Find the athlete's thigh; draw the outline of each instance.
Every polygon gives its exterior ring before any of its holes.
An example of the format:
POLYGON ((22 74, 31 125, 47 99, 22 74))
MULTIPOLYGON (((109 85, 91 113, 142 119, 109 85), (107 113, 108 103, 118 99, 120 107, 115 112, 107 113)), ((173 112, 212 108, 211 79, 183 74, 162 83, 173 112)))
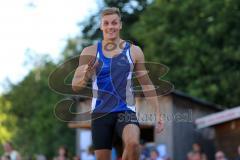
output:
POLYGON ((133 142, 134 143, 139 143, 140 133, 140 131, 139 126, 138 126, 135 124, 128 124, 124 127, 122 135, 122 139, 124 143, 125 144, 133 142))
POLYGON ((130 140, 132 141, 133 139, 136 143, 137 142, 139 141, 140 133, 139 123, 136 116, 136 113, 135 113, 131 111, 126 111, 128 112, 121 113, 118 115, 118 119, 116 123, 116 129, 119 136, 121 137, 125 144, 126 141, 130 140))
POLYGON ((91 124, 92 138, 94 150, 100 150, 104 149, 111 150, 112 146, 112 143, 114 131, 114 125, 113 121, 114 121, 113 117, 110 113, 109 115, 103 116, 96 119, 92 120, 91 124))

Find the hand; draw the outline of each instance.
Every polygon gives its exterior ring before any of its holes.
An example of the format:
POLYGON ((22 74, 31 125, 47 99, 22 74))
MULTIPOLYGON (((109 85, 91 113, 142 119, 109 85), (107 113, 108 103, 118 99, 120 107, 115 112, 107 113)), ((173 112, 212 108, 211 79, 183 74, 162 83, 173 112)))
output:
POLYGON ((159 113, 158 115, 157 113, 156 119, 156 123, 155 127, 156 133, 161 133, 164 129, 164 121, 159 113))
POLYGON ((91 57, 87 65, 84 65, 83 70, 85 74, 84 78, 85 76, 87 79, 91 77, 95 71, 96 68, 99 64, 96 58, 96 62, 94 64, 95 58, 96 57, 92 57, 92 59, 91 57))
POLYGON ((95 70, 98 65, 98 61, 97 60, 95 64, 94 65, 95 57, 92 58, 91 57, 88 63, 89 64, 85 64, 81 65, 76 69, 74 77, 75 77, 74 82, 75 80, 75 86, 79 87, 78 91, 81 87, 86 86, 88 80, 93 74, 95 70))

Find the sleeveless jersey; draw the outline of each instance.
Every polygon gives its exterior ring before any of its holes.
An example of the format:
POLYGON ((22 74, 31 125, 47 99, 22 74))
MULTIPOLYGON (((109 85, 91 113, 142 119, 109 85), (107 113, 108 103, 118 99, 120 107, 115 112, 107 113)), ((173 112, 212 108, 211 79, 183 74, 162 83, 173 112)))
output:
POLYGON ((96 60, 100 64, 96 67, 96 71, 92 78, 92 85, 93 95, 91 108, 93 113, 104 113, 115 112, 126 111, 130 110, 136 112, 135 101, 132 89, 132 76, 134 65, 130 53, 130 44, 126 41, 125 46, 121 53, 120 53, 115 56, 110 58, 105 56, 102 49, 102 41, 99 41, 98 44, 96 56, 96 60))

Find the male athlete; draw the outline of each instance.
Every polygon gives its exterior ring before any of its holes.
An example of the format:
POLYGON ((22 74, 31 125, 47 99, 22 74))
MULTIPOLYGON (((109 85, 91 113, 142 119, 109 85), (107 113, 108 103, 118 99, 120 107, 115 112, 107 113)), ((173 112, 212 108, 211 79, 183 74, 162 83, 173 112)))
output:
POLYGON ((134 97, 132 91, 132 86, 131 82, 132 74, 135 71, 137 79, 141 85, 145 97, 150 104, 156 108, 156 132, 159 133, 163 130, 163 122, 160 115, 160 106, 159 106, 155 89, 146 71, 144 63, 144 55, 141 49, 137 45, 132 45, 120 38, 120 31, 122 28, 121 16, 118 8, 113 8, 104 9, 101 15, 101 21, 100 28, 103 34, 103 40, 99 41, 96 45, 92 45, 84 48, 80 56, 79 67, 76 69, 72 83, 72 87, 74 91, 78 91, 86 86, 88 80, 91 78, 92 80, 93 97, 92 102, 92 121, 91 125, 93 145, 94 147, 97 160, 110 160, 111 154, 113 136, 115 133, 123 139, 124 149, 122 157, 123 160, 139 160, 139 146, 140 130, 136 115, 136 111, 134 97), (98 116, 102 114, 104 116, 98 116))

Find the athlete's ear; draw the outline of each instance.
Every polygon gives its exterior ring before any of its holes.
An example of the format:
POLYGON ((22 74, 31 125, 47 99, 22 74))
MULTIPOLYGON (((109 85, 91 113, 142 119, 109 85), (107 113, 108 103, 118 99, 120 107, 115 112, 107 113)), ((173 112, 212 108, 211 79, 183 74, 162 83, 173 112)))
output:
POLYGON ((102 28, 101 23, 100 21, 100 26, 99 27, 102 32, 102 28))
POLYGON ((99 27, 101 31, 102 29, 102 20, 100 20, 100 22, 99 27))
POLYGON ((120 21, 120 29, 122 29, 122 21, 120 21))

